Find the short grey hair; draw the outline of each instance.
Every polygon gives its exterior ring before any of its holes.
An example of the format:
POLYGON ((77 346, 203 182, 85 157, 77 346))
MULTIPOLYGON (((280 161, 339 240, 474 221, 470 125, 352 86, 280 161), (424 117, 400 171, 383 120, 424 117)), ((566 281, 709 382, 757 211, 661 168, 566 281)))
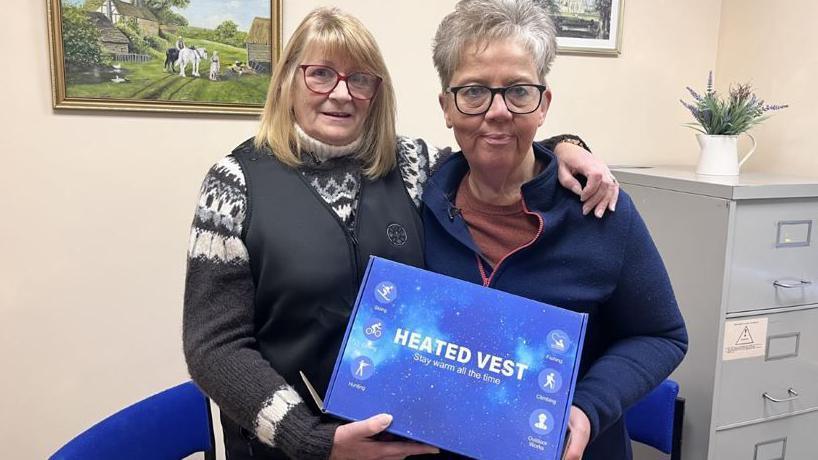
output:
POLYGON ((532 0, 460 0, 455 7, 455 11, 447 15, 439 25, 433 41, 433 59, 444 90, 448 87, 452 76, 460 62, 461 55, 467 45, 486 46, 495 40, 517 39, 530 53, 537 68, 541 83, 543 84, 556 54, 556 28, 542 1, 532 0))

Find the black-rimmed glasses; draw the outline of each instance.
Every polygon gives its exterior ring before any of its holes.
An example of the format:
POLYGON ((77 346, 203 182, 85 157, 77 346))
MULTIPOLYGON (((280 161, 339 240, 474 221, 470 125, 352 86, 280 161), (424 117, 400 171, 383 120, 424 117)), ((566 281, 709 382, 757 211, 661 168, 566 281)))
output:
POLYGON ((347 75, 342 75, 331 67, 319 65, 301 65, 300 67, 304 74, 304 80, 308 89, 319 94, 329 94, 335 89, 340 81, 345 81, 350 97, 362 100, 369 100, 374 97, 382 80, 380 77, 364 72, 354 72, 347 75))
POLYGON ((481 115, 488 112, 496 94, 501 94, 509 112, 516 114, 526 114, 534 112, 540 107, 546 86, 534 84, 517 84, 506 87, 500 87, 492 88, 480 85, 472 85, 451 87, 447 90, 453 94, 457 110, 466 115, 481 115))

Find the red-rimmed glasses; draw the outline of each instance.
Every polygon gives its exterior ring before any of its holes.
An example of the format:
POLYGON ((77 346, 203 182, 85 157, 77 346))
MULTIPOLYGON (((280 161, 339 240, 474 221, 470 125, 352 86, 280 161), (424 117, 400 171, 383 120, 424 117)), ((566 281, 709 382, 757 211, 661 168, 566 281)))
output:
POLYGON ((307 87, 311 91, 318 94, 329 94, 334 91, 340 81, 345 81, 348 92, 351 98, 362 100, 369 100, 374 97, 379 87, 382 80, 380 77, 366 72, 354 72, 347 75, 342 75, 331 67, 320 65, 300 65, 304 75, 304 80, 307 87))

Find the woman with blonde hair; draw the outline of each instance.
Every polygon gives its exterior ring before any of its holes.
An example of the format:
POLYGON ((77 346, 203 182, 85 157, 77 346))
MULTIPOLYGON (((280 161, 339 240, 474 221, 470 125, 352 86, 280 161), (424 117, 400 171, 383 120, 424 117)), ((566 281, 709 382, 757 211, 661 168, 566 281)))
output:
MULTIPOLYGON (((330 7, 311 12, 296 29, 274 71, 258 134, 213 166, 205 178, 190 237, 184 311, 184 350, 191 377, 221 408, 227 454, 230 460, 253 458, 399 458, 438 451, 434 448, 410 442, 386 441, 373 437, 387 428, 392 418, 384 413, 360 422, 345 424, 328 419, 305 401, 309 394, 298 374, 303 370, 321 395, 325 392, 363 272, 370 254, 423 267, 422 225, 417 207, 426 180, 439 160, 450 152, 429 148, 424 142, 395 135, 395 98, 389 73, 374 38, 357 19, 330 7)), ((606 168, 581 150, 572 165, 599 184, 606 168)), ((584 190, 586 201, 602 208, 611 205, 616 189, 609 184, 584 190)), ((576 145, 565 143, 559 146, 575 154, 576 145)))

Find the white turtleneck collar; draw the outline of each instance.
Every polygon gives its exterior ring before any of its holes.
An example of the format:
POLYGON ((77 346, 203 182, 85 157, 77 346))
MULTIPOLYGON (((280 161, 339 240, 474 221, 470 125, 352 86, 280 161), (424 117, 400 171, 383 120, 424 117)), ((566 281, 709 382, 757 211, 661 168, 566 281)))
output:
POLYGON ((301 127, 296 123, 295 125, 296 131, 301 147, 302 151, 311 153, 317 160, 322 162, 330 159, 343 157, 358 152, 361 144, 363 136, 358 137, 356 140, 346 145, 338 146, 328 144, 314 138, 305 133, 301 127))

